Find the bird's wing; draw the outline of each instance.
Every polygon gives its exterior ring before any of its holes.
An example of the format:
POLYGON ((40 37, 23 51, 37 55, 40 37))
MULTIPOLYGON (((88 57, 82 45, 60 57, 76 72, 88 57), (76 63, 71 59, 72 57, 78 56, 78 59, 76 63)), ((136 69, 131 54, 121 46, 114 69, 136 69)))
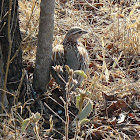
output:
POLYGON ((57 84, 58 83, 60 85, 62 86, 60 87, 65 87, 65 81, 64 83, 65 79, 65 77, 64 66, 65 68, 64 64, 65 66, 64 57, 64 50, 63 45, 58 45, 54 47, 53 46, 52 54, 53 52, 52 57, 52 67, 51 71, 52 75, 54 78, 57 84))
POLYGON ((52 58, 53 62, 53 66, 60 65, 61 67, 64 63, 64 50, 63 45, 58 45, 54 47, 53 48, 52 52, 53 52, 52 58))
POLYGON ((81 45, 79 46, 78 47, 78 52, 79 50, 78 56, 77 56, 80 62, 80 64, 81 64, 79 69, 84 71, 87 72, 89 65, 89 57, 86 49, 81 45))

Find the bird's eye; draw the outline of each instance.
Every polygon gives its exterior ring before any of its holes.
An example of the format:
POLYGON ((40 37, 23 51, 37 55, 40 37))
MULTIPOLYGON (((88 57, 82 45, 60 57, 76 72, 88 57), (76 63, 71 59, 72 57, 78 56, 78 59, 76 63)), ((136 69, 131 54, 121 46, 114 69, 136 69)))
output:
POLYGON ((79 31, 79 34, 82 34, 82 31, 79 31))

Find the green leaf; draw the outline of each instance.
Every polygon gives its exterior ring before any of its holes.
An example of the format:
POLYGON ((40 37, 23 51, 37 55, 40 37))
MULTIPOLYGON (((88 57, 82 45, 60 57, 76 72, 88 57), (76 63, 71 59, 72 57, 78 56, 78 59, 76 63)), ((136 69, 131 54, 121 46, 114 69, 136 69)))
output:
POLYGON ((76 99, 76 108, 80 109, 79 108, 80 104, 79 106, 81 100, 81 96, 77 96, 76 99))
POLYGON ((23 120, 21 130, 24 131, 25 131, 25 130, 28 126, 30 123, 30 118, 26 118, 28 119, 23 120))
POLYGON ((35 115, 35 117, 37 121, 40 120, 41 116, 39 112, 36 112, 35 115))
POLYGON ((80 121, 80 126, 81 126, 89 122, 91 120, 87 119, 84 119, 80 121))
POLYGON ((83 104, 84 98, 82 95, 80 95, 76 97, 76 106, 79 110, 79 112, 81 112, 83 104))
POLYGON ((70 72, 70 67, 67 65, 65 65, 65 67, 68 73, 70 72))
MULTIPOLYGON (((40 113, 36 112, 34 115, 33 113, 32 122, 35 123, 39 121, 41 117, 40 113)), ((31 118, 31 117, 30 116, 30 118, 31 118)))
POLYGON ((83 70, 75 70, 74 73, 75 74, 82 76, 84 78, 88 77, 87 76, 83 70))
POLYGON ((87 115, 88 117, 91 112, 93 108, 93 104, 91 100, 89 100, 89 101, 80 113, 77 117, 78 120, 80 121, 84 119, 85 118, 87 118, 87 115))

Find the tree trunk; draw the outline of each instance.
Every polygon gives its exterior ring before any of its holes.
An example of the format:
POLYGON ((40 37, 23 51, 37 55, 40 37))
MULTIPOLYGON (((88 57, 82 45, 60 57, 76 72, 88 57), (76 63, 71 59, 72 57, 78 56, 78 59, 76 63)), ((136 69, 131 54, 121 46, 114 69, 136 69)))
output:
POLYGON ((51 63, 52 47, 53 37, 54 19, 54 8, 55 0, 42 0, 41 2, 40 23, 39 27, 38 44, 36 58, 36 64, 34 72, 33 85, 34 88, 37 93, 42 94, 45 90, 46 92, 46 87, 50 79, 50 71, 51 63))
MULTIPOLYGON (((3 59, 4 77, 7 70, 6 71, 8 64, 7 66, 7 62, 11 60, 11 59, 15 54, 18 49, 19 49, 18 53, 17 54, 11 62, 8 69, 8 77, 4 79, 6 80, 7 78, 6 86, 7 90, 13 93, 18 88, 22 74, 22 52, 19 48, 21 42, 21 38, 19 26, 18 15, 18 0, 8 0, 4 1, 0 0, 0 4, 1 8, 0 13, 1 17, 0 26, 1 33, 0 31, 0 40, 1 48, 3 59), (8 56, 10 56, 10 60, 8 60, 8 56), (10 43, 11 45, 11 53, 10 50, 10 43), (11 8, 10 8, 9 7, 11 6, 11 8), (10 10, 10 9, 11 9, 11 13, 10 10)), ((11 105, 13 102, 13 97, 12 97, 8 94, 9 95, 8 98, 11 105)), ((1 76, 0 78, 2 78, 1 76)))
MULTIPOLYGON (((1 46, 1 42, 0 44, 0 89, 4 89, 3 88, 4 83, 3 70, 3 62, 2 55, 1 46)), ((5 95, 4 107, 7 109, 8 109, 8 106, 7 95, 5 95)), ((2 103, 3 101, 2 100, 3 98, 3 94, 2 90, 0 90, 0 102, 2 103)), ((2 105, 1 107, 2 104, 0 104, 0 110, 2 110, 2 105)))

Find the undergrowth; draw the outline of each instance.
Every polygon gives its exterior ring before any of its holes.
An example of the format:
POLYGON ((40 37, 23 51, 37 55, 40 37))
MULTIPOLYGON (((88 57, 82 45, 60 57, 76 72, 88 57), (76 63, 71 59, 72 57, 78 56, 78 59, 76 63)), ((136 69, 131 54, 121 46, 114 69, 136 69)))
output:
MULTIPOLYGON (((87 50, 89 54, 90 58, 89 71, 88 69, 87 77, 82 84, 76 97, 80 94, 84 100, 81 104, 81 110, 87 105, 89 99, 92 104, 93 108, 85 119, 75 126, 71 125, 74 123, 73 117, 75 118, 77 111, 74 111, 74 115, 70 120, 70 129, 74 129, 74 133, 69 131, 69 137, 77 139, 129 139, 136 140, 140 139, 140 104, 139 73, 140 31, 140 3, 134 0, 117 2, 112 0, 99 0, 97 3, 92 0, 73 0, 69 1, 65 0, 56 0, 55 4, 54 39, 53 46, 60 44, 64 37, 64 36, 69 29, 74 26, 79 26, 89 32, 88 34, 83 36, 80 40, 87 50)), ((44 139, 51 138, 61 139, 64 137, 63 128, 64 122, 62 121, 65 114, 61 115, 62 109, 59 109, 62 100, 59 101, 54 93, 55 93, 58 86, 54 81, 52 81, 48 92, 46 96, 51 100, 51 105, 49 109, 51 113, 48 112, 48 120, 44 120, 44 114, 32 114, 28 106, 29 116, 22 119, 20 112, 16 117, 21 125, 24 120, 29 124, 24 127, 16 126, 13 120, 15 119, 15 106, 12 111, 8 116, 7 119, 3 120, 3 128, 1 131, 4 139, 15 139, 15 135, 17 139, 44 139), (45 129, 44 125, 46 121, 50 128, 45 129), (57 106, 59 110, 55 110, 57 106)), ((20 28, 23 41, 22 45, 23 55, 23 64, 29 75, 28 80, 32 81, 33 70, 35 65, 38 32, 40 11, 40 6, 39 8, 40 1, 30 0, 19 0, 19 10, 20 28)), ((17 105, 21 110, 25 107, 28 101, 23 105, 17 105)), ((74 105, 74 109, 76 110, 76 101, 74 100, 70 105, 74 105)))

